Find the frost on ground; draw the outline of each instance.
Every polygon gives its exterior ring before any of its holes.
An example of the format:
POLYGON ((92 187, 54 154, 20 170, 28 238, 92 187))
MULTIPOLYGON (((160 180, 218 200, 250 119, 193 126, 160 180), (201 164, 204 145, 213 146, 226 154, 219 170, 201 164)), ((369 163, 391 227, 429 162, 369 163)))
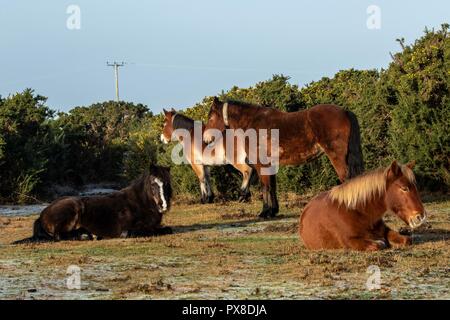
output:
MULTIPOLYGON (((36 215, 23 217, 9 216, 0 217, 0 299, 125 299, 129 298, 146 299, 202 299, 211 298, 224 299, 342 299, 346 298, 367 299, 396 299, 413 298, 450 299, 450 269, 448 263, 450 256, 449 238, 450 230, 450 201, 425 203, 431 218, 426 225, 413 233, 414 245, 406 249, 391 249, 373 253, 337 251, 307 251, 297 235, 298 219, 301 208, 295 205, 298 201, 284 200, 279 218, 268 221, 259 220, 256 216, 260 203, 256 201, 250 204, 175 205, 165 219, 166 224, 174 227, 175 234, 161 237, 137 239, 120 239, 96 241, 78 241, 23 245, 9 245, 12 241, 29 236, 36 215), (80 267, 80 289, 67 289, 67 268, 72 264, 80 267), (371 274, 367 268, 374 265, 380 269, 380 289, 368 290, 367 283, 371 274)), ((387 223, 397 229, 404 226, 396 217, 387 216, 387 223)))

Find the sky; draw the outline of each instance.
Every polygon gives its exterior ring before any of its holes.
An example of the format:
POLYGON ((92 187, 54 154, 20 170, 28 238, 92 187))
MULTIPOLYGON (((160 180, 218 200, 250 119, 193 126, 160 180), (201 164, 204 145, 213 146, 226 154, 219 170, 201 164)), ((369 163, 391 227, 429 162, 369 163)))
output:
POLYGON ((337 71, 350 68, 369 69, 387 67, 390 61, 389 53, 401 50, 395 39, 404 37, 408 44, 421 36, 425 28, 440 28, 441 23, 450 22, 450 0, 417 1, 413 0, 313 0, 309 1, 289 0, 129 0, 125 1, 111 0, 0 0, 0 95, 4 97, 31 87, 36 93, 48 97, 47 105, 55 110, 66 111, 73 107, 116 98, 113 68, 105 66, 107 61, 124 61, 128 63, 119 70, 120 100, 146 104, 155 113, 170 107, 178 109, 189 107, 200 101, 206 96, 217 94, 234 86, 247 87, 271 78, 274 73, 291 76, 290 82, 302 86, 325 76, 333 76, 337 71), (79 16, 69 10, 71 5, 79 7, 79 16), (370 9, 371 4, 377 6, 377 12, 370 9))

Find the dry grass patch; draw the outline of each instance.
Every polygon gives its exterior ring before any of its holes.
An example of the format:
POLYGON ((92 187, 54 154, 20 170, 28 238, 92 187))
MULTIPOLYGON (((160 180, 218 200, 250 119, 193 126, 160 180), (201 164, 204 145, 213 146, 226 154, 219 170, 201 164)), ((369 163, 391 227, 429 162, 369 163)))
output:
MULTIPOLYGON (((339 298, 385 299, 396 298, 450 298, 449 287, 449 262, 450 201, 426 203, 431 219, 426 227, 413 232, 414 246, 406 249, 391 249, 373 253, 338 251, 309 251, 305 249, 297 233, 299 214, 304 201, 287 197, 281 203, 280 218, 268 221, 258 219, 259 201, 246 204, 237 203, 198 205, 177 204, 167 216, 164 223, 174 227, 175 234, 159 237, 135 239, 118 239, 98 241, 75 241, 21 245, 9 245, 13 241, 29 236, 35 216, 25 217, 0 217, 0 298, 77 299, 111 299, 146 298, 157 299, 252 298, 256 299, 339 298), (82 290, 70 290, 66 288, 67 268, 70 264, 81 267, 82 290), (365 286, 368 276, 367 269, 371 264, 380 267, 382 284, 380 290, 368 291, 365 286)), ((387 223, 398 229, 403 224, 396 217, 388 216, 387 223)))

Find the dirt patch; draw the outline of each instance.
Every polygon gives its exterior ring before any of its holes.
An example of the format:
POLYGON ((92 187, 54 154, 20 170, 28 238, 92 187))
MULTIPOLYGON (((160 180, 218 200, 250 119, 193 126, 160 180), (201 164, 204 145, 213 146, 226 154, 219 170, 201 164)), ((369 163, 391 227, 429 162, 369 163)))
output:
POLYGON ((264 228, 264 232, 273 232, 292 233, 290 234, 296 233, 298 232, 299 224, 298 222, 292 222, 294 223, 284 224, 273 224, 269 225, 264 228))
MULTIPOLYGON (((0 217, 0 299, 261 299, 402 299, 409 298, 450 299, 450 283, 448 262, 450 258, 449 234, 450 230, 450 201, 425 203, 430 216, 428 225, 412 232, 414 245, 404 249, 392 249, 369 253, 340 250, 334 251, 307 251, 297 233, 299 209, 287 209, 290 199, 286 198, 280 202, 281 213, 277 219, 263 220, 257 218, 261 203, 257 201, 246 204, 237 203, 197 205, 175 205, 164 221, 166 225, 174 226, 174 234, 160 237, 131 239, 119 239, 96 241, 73 241, 10 246, 11 242, 31 235, 32 224, 37 216, 19 217, 0 217), (81 288, 75 290, 67 288, 68 268, 71 264, 80 267, 81 288), (377 290, 368 290, 366 285, 373 265, 380 269, 381 287, 377 290)), ((397 230, 404 225, 397 217, 389 216, 386 220, 389 225, 397 230)))
POLYGON ((247 218, 254 218, 255 216, 255 214, 250 212, 248 212, 244 209, 239 209, 238 212, 234 213, 227 213, 221 214, 221 219, 226 220, 231 220, 247 218))

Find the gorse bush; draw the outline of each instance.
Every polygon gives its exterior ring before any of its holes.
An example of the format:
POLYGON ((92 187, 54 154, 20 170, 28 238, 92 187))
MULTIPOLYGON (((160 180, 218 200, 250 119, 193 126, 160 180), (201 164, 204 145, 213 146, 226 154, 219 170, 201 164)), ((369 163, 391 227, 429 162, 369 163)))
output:
MULTIPOLYGON (((359 120, 365 166, 369 169, 385 165, 394 158, 403 161, 416 160, 417 164, 415 170, 420 188, 447 191, 450 185, 450 92, 450 43, 447 24, 439 30, 426 30, 423 36, 410 45, 399 39, 401 51, 393 55, 393 60, 385 70, 341 70, 331 78, 325 77, 301 88, 290 83, 288 76, 278 75, 247 88, 234 87, 219 94, 220 98, 254 103, 290 112, 301 110, 323 103, 337 104, 354 112, 359 120)), ((171 166, 172 181, 175 193, 199 197, 199 186, 197 178, 189 165, 174 165, 170 158, 174 143, 165 146, 159 140, 164 118, 161 114, 153 115, 145 105, 111 101, 75 108, 66 113, 56 114, 45 105, 46 98, 35 94, 30 88, 0 100, 0 201, 27 202, 35 196, 45 195, 46 187, 53 184, 66 184, 81 185, 91 182, 110 181, 126 183, 135 178, 153 163, 171 166)), ((295 167, 281 167, 277 177, 278 187, 281 192, 317 192, 338 184, 338 179, 328 159, 324 156, 313 162, 295 167)), ((238 198, 241 175, 232 166, 211 167, 211 177, 216 196, 225 200, 238 198)), ((190 108, 179 111, 194 119, 206 121, 213 97, 207 97, 190 108)))
POLYGON ((396 97, 396 102, 391 109, 391 122, 388 129, 389 141, 389 150, 392 156, 402 161, 414 158, 417 162, 418 178, 422 185, 432 189, 439 189, 441 185, 450 186, 449 170, 450 166, 450 132, 450 43, 448 35, 448 28, 446 24, 439 32, 425 31, 425 36, 418 40, 411 46, 406 46, 402 43, 403 51, 395 55, 394 66, 387 71, 386 75, 387 81, 396 97))
POLYGON ((22 93, 12 95, 5 99, 0 99, 0 129, 1 134, 0 171, 0 198, 7 199, 13 199, 22 202, 26 201, 27 197, 31 196, 40 182, 40 177, 47 167, 48 161, 47 153, 48 149, 48 141, 51 134, 51 129, 49 125, 49 119, 53 116, 53 112, 49 108, 44 105, 46 98, 39 95, 35 95, 32 90, 28 89, 22 93))

